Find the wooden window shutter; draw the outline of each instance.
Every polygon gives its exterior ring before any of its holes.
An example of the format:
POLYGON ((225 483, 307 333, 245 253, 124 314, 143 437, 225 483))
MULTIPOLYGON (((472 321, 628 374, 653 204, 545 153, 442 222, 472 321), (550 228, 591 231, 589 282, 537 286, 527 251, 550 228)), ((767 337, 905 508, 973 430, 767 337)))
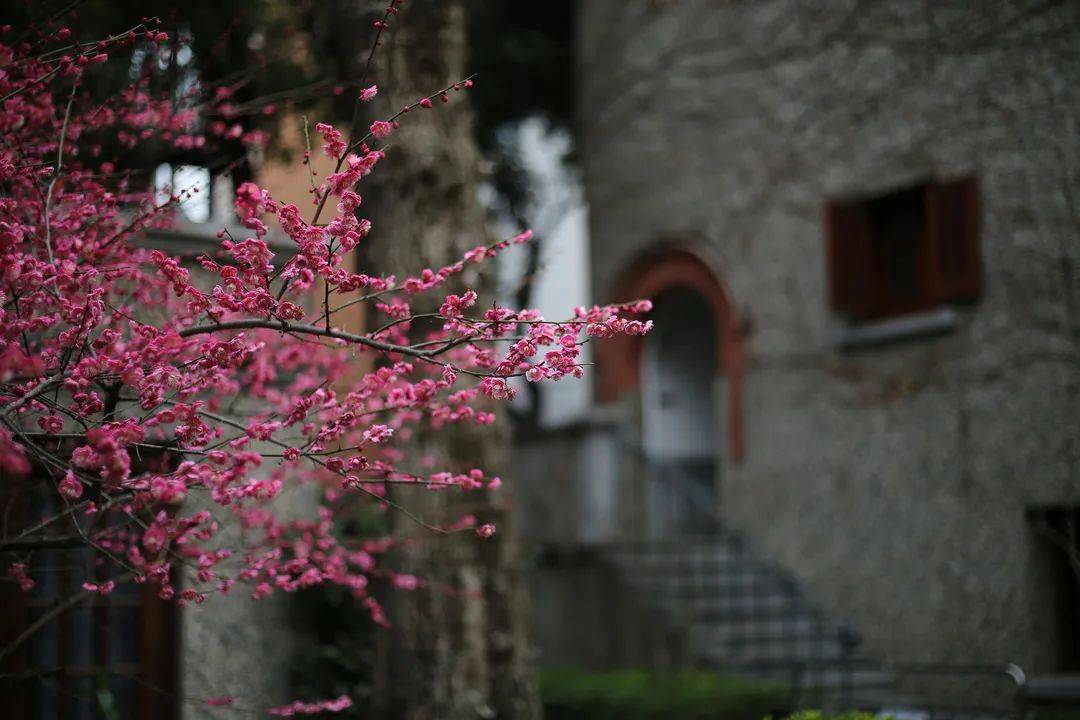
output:
POLYGON ((138 700, 139 718, 162 720, 168 720, 177 717, 177 706, 173 694, 177 687, 177 675, 179 639, 179 610, 174 602, 161 599, 158 595, 161 586, 156 581, 144 583, 140 589, 139 636, 139 673, 140 687, 138 700))
POLYGON ((853 319, 871 317, 875 310, 875 296, 873 262, 869 215, 864 204, 853 203, 829 202, 826 206, 824 219, 827 249, 829 300, 832 309, 853 319))
POLYGON ((931 183, 928 189, 927 217, 934 272, 932 282, 937 302, 953 302, 973 300, 981 293, 981 264, 978 225, 979 212, 976 180, 971 177, 951 181, 938 181, 931 183))

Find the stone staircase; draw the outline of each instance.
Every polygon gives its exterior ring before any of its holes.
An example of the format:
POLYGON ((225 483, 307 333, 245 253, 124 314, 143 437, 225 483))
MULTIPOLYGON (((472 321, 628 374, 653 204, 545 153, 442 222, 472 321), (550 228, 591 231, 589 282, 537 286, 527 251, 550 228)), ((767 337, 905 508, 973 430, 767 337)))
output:
POLYGON ((629 587, 659 609, 683 639, 685 655, 693 665, 716 668, 785 685, 791 689, 793 704, 804 707, 878 709, 904 703, 895 692, 896 678, 876 660, 860 652, 860 638, 850 627, 826 614, 819 605, 806 596, 790 573, 752 554, 738 538, 721 535, 609 547, 604 555, 619 571, 629 587))

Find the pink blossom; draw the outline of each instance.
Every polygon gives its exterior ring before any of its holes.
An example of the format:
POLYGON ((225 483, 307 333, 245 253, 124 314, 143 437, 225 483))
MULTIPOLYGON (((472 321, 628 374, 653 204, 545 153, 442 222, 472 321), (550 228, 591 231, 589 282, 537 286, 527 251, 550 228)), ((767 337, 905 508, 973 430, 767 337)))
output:
POLYGON ((380 139, 388 137, 393 132, 393 127, 389 122, 381 121, 374 121, 370 127, 370 131, 373 136, 380 139))
POLYGON ((142 545, 154 556, 164 548, 168 540, 168 533, 161 525, 155 522, 148 527, 144 532, 142 538, 142 545))
POLYGON ((418 580, 414 575, 406 574, 398 574, 394 576, 394 584, 396 588, 407 590, 413 590, 417 588, 419 584, 418 580))
POLYGON ((314 128, 323 138, 324 143, 322 147, 323 153, 332 158, 339 158, 345 151, 347 146, 340 131, 328 124, 322 123, 317 123, 314 128))
POLYGON ((481 382, 480 387, 482 392, 486 395, 495 399, 513 399, 516 393, 513 388, 508 385, 504 379, 500 378, 486 377, 481 382))
POLYGON ((312 715, 327 712, 337 713, 345 710, 352 706, 352 700, 343 695, 335 699, 312 702, 296 701, 287 705, 272 708, 268 710, 269 715, 280 717, 292 717, 298 715, 312 715))
POLYGON ((18 582, 20 589, 24 592, 28 592, 34 588, 36 583, 33 579, 29 577, 26 564, 21 562, 14 562, 9 567, 8 573, 18 582))
MULTIPOLYGON (((89 486, 102 494, 77 514, 104 572, 115 562, 177 604, 198 603, 241 582, 254 599, 326 584, 342 587, 361 602, 375 624, 388 625, 386 612, 369 593, 370 576, 379 571, 402 589, 423 587, 426 579, 397 571, 385 557, 401 538, 369 538, 358 546, 341 543, 340 512, 358 501, 390 513, 389 483, 415 484, 417 490, 469 492, 498 489, 502 481, 481 469, 442 468, 437 458, 418 456, 413 440, 461 423, 485 427, 496 421, 491 400, 511 400, 519 377, 538 384, 584 374, 580 345, 588 339, 648 333, 649 301, 578 308, 564 322, 546 321, 537 310, 503 308, 456 283, 506 250, 531 239, 530 231, 474 248, 435 267, 414 267, 399 278, 357 266, 362 242, 392 242, 399 229, 359 216, 361 184, 389 158, 362 142, 350 146, 341 130, 322 122, 313 127, 335 169, 320 179, 308 155, 296 169, 315 178, 311 207, 279 202, 255 182, 241 182, 233 199, 237 220, 202 257, 188 258, 167 242, 148 250, 144 236, 171 229, 178 200, 206 189, 175 189, 166 203, 121 171, 144 147, 223 158, 260 149, 264 137, 241 124, 236 84, 198 86, 180 103, 152 77, 141 77, 104 102, 90 93, 71 93, 73 77, 92 62, 114 62, 119 41, 56 48, 60 33, 45 33, 17 46, 0 45, 0 83, 10 90, 0 112, 7 143, 0 151, 0 373, 10 425, 0 425, 0 470, 9 477, 26 476, 34 466, 59 467, 57 491, 69 502, 81 499, 89 486), (280 495, 298 487, 312 488, 316 502, 285 514, 280 495), (363 301, 371 309, 367 331, 340 310, 363 301), (66 127, 72 152, 56 163, 60 127, 66 127), (63 437, 63 448, 24 439, 40 432, 63 437), (182 590, 171 585, 175 563, 183 563, 187 579, 182 590), (278 252, 278 237, 288 239, 289 252, 278 252)), ((352 703, 342 698, 276 707, 279 716, 339 711, 352 703)), ((122 42, 167 42, 167 34, 143 26, 122 42)), ((468 517, 450 527, 488 537, 495 527, 468 517)), ((401 115, 371 124, 371 133, 382 140, 397 129, 401 115)), ((7 572, 27 592, 35 586, 22 562, 7 572)), ((86 583, 87 592, 108 594, 114 581, 86 583)), ((437 92, 414 105, 427 108, 448 93, 437 92)), ((376 97, 375 85, 360 90, 360 102, 376 97)))
POLYGON ((57 434, 63 431, 63 419, 57 415, 49 415, 38 418, 38 424, 41 429, 47 433, 57 434))
POLYGON ((115 581, 109 580, 102 583, 83 582, 81 586, 83 590, 103 596, 109 595, 115 589, 115 581))
POLYGON ((376 444, 385 442, 393 435, 393 429, 385 425, 372 425, 369 429, 364 431, 363 436, 364 440, 376 444))
POLYGON ((468 290, 460 296, 452 294, 446 296, 444 302, 440 308, 440 315, 447 318, 460 317, 463 310, 475 304, 477 299, 477 295, 473 290, 468 290))
POLYGON ((66 471, 64 478, 58 483, 58 491, 61 496, 69 501, 74 501, 81 497, 83 493, 83 487, 81 483, 75 476, 74 472, 70 469, 66 471))
POLYGON ((452 365, 447 364, 443 366, 442 375, 442 379, 448 386, 456 383, 457 375, 452 365))

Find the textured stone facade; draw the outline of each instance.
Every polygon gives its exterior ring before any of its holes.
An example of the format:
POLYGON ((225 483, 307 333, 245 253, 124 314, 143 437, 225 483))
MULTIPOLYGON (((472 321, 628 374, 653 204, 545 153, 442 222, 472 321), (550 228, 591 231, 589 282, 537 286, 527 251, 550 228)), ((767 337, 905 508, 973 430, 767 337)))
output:
POLYGON ((181 615, 180 648, 180 718, 234 717, 239 707, 264 716, 267 708, 283 705, 297 698, 291 693, 289 673, 293 642, 289 629, 288 597, 279 595, 254 603, 246 587, 238 587, 235 593, 227 597, 211 596, 202 607, 185 608, 181 615), (218 710, 208 708, 204 700, 224 696, 236 697, 235 706, 218 710))
POLYGON ((781 0, 590 0, 579 5, 580 147, 589 206, 594 295, 609 300, 622 270, 650 248, 674 237, 706 245, 745 325, 744 460, 735 462, 724 452, 719 481, 720 515, 761 550, 786 565, 837 614, 852 619, 872 653, 892 661, 1017 663, 1030 672, 1054 671, 1051 584, 1042 549, 1025 514, 1046 504, 1080 504, 1080 138, 1080 6, 1074 3, 885 0, 812 3, 781 0), (828 198, 889 190, 922 178, 974 175, 979 182, 983 293, 977 304, 958 309, 950 332, 844 352, 836 344, 837 319, 828 311, 822 209, 828 198))

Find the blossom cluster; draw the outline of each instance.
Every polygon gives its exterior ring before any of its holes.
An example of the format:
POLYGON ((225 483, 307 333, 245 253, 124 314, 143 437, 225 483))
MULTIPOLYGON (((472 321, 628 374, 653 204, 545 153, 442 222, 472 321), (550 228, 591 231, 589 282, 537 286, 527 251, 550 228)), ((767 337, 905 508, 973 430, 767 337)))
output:
MULTIPOLYGON (((102 137, 116 137, 126 146, 157 141, 180 149, 209 148, 224 138, 257 145, 266 136, 237 123, 229 87, 183 103, 150 95, 145 77, 103 104, 84 89, 96 67, 123 52, 167 41, 155 27, 142 26, 98 43, 70 43, 62 27, 35 45, 0 36, 0 178, 7 191, 0 199, 0 471, 28 493, 44 493, 55 512, 41 523, 0 541, 7 574, 25 591, 33 592, 33 541, 74 526, 113 568, 109 577, 84 584, 83 591, 107 596, 121 582, 152 583, 160 596, 184 605, 241 589, 255 599, 331 583, 349 589, 380 624, 387 618, 368 588, 392 539, 347 540, 338 530, 339 513, 359 500, 393 513, 387 490, 396 484, 424 491, 497 491, 503 480, 474 467, 426 468, 409 442, 421 430, 493 423, 499 401, 513 399, 515 382, 542 382, 582 376, 581 347, 594 338, 646 333, 648 303, 575 309, 572 319, 549 321, 536 311, 480 304, 478 292, 461 284, 464 269, 531 239, 531 232, 473 248, 443 268, 420 268, 402 279, 357 271, 356 254, 375 224, 360 214, 365 179, 390 158, 372 145, 407 122, 406 113, 472 87, 469 79, 417 100, 353 139, 327 121, 314 127, 335 167, 315 189, 315 210, 310 217, 251 181, 238 186, 234 203, 238 232, 221 231, 216 251, 191 260, 145 244, 147 233, 168 232, 181 191, 162 204, 119 159, 102 156, 102 137), (365 303, 380 322, 364 333, 339 329, 341 312, 365 303), (319 499, 308 515, 287 512, 282 497, 302 486, 319 499), (358 372, 357 354, 366 355, 368 372, 358 372), (182 588, 175 582, 181 569, 189 576, 182 588)), ((465 532, 491 538, 496 527, 471 517, 443 523, 420 521, 432 533, 465 532)), ((285 716, 343 710, 348 697, 319 703, 292 703, 273 712, 285 716)), ((393 581, 403 590, 423 586, 405 573, 393 581)), ((378 89, 372 85, 358 92, 358 103, 374 98, 378 89)))

